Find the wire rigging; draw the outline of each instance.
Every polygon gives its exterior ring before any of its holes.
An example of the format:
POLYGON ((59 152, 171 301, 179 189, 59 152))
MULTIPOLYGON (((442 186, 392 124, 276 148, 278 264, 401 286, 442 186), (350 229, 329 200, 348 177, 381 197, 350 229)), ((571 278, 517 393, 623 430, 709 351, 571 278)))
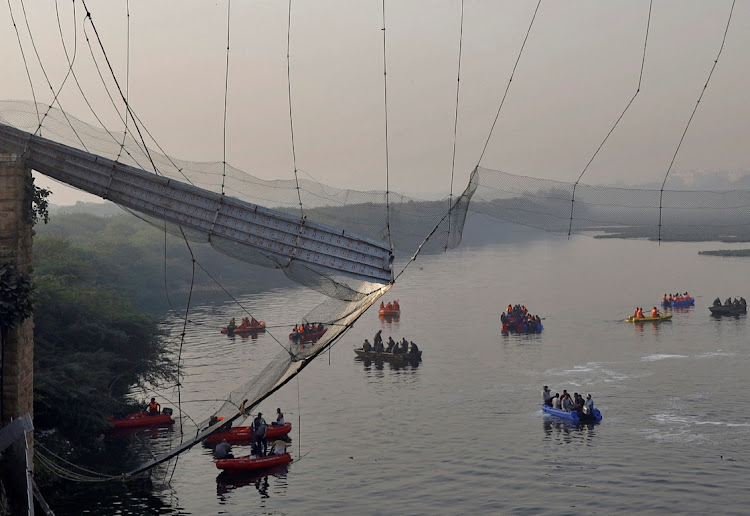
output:
POLYGON ((642 82, 647 46, 652 10, 653 0, 649 4, 649 8, 643 48, 642 59, 637 87, 635 92, 626 106, 592 156, 583 169, 573 186, 571 201, 570 219, 568 233, 568 240, 571 237, 576 189, 581 179, 587 170, 607 141, 632 104, 640 91, 642 82))
MULTIPOLYGON (((458 55, 457 74, 456 95, 454 119, 453 138, 451 172, 449 200, 449 214, 452 211, 453 205, 452 201, 453 197, 454 175, 455 168, 456 148, 457 132, 458 116, 460 101, 460 83, 462 56, 462 49, 464 18, 464 0, 461 0, 461 8, 459 34, 458 55)), ((448 225, 445 249, 446 252, 450 241, 451 221, 450 215, 448 218, 448 225)))
POLYGON ((299 183, 295 144, 294 133, 294 128, 292 112, 291 78, 290 69, 290 46, 291 22, 292 0, 289 0, 288 5, 287 39, 287 51, 286 55, 287 65, 287 75, 288 99, 291 146, 295 181, 297 191, 301 217, 304 218, 304 212, 299 183))
POLYGON ((477 161, 476 166, 478 167, 487 149, 500 114, 505 101, 515 73, 517 67, 520 61, 524 49, 538 12, 542 0, 538 0, 537 4, 527 31, 514 65, 504 93, 498 109, 482 151, 477 161))
POLYGON ((728 17, 722 40, 721 45, 699 97, 683 132, 665 175, 660 191, 659 210, 658 237, 659 246, 661 242, 662 214, 664 188, 667 180, 684 139, 710 81, 713 73, 717 65, 725 44, 736 0, 733 0, 728 17))
POLYGON ((34 103, 36 110, 37 120, 41 126, 41 118, 36 100, 36 96, 33 82, 26 57, 24 53, 19 31, 15 21, 11 4, 11 0, 8 0, 8 6, 12 23, 17 37, 22 58, 29 83, 34 103))
POLYGON ((226 55, 225 78, 223 117, 223 166, 221 192, 222 198, 225 193, 226 170, 227 164, 226 156, 227 144, 227 112, 228 90, 229 65, 230 51, 230 42, 231 0, 227 0, 227 25, 226 30, 227 38, 226 55))
POLYGON ((386 31, 385 0, 382 0, 382 23, 383 45, 383 58, 384 114, 385 148, 386 187, 386 227, 389 245, 393 251, 393 244, 391 236, 390 217, 390 204, 389 199, 390 195, 389 180, 389 148, 388 125, 388 106, 387 83, 387 52, 386 31))
MULTIPOLYGON (((130 65, 130 23, 129 0, 126 0, 126 13, 127 27, 126 50, 126 70, 125 93, 126 99, 129 99, 129 87, 130 65)), ((129 114, 126 109, 125 116, 123 137, 116 160, 114 161, 119 162, 122 153, 124 148, 128 132, 128 126, 129 114)))

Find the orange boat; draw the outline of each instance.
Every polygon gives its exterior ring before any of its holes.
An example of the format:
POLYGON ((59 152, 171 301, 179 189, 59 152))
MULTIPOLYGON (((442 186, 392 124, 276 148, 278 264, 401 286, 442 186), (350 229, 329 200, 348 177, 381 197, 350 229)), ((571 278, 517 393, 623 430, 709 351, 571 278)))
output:
POLYGON ((116 428, 126 428, 141 427, 165 424, 172 424, 175 422, 171 415, 171 409, 165 409, 165 412, 154 415, 145 412, 129 414, 125 416, 121 419, 117 419, 113 417, 108 417, 106 420, 116 428))
MULTIPOLYGON (((253 439, 250 426, 238 426, 224 432, 217 432, 206 438, 205 443, 208 446, 214 446, 225 439, 230 443, 241 442, 247 442, 253 439)), ((288 422, 283 425, 275 427, 268 425, 266 431, 265 439, 271 439, 283 436, 289 434, 292 428, 292 424, 288 422)))
POLYGON ((250 471, 268 468, 278 465, 292 462, 293 459, 289 453, 285 453, 278 455, 271 455, 250 460, 249 456, 238 458, 216 460, 216 468, 230 472, 235 472, 250 471))
POLYGON ((392 317, 400 315, 400 304, 396 301, 392 303, 390 302, 386 304, 381 303, 381 306, 378 313, 381 316, 385 316, 392 317))
POLYGON ((246 334, 264 331, 266 326, 264 321, 260 321, 257 325, 243 326, 238 326, 233 329, 229 332, 229 327, 222 328, 221 331, 222 334, 246 334))
POLYGON ((318 340, 327 330, 325 326, 322 330, 311 332, 306 333, 302 333, 298 331, 293 332, 289 334, 289 339, 295 341, 305 342, 314 341, 318 340))

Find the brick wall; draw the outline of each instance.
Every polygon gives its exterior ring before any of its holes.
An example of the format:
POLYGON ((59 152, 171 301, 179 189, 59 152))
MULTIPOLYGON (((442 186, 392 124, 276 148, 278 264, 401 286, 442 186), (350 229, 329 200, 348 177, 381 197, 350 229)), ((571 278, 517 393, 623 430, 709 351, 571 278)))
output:
MULTIPOLYGON (((31 174, 17 155, 0 153, 0 262, 15 261, 19 271, 28 272, 32 264, 32 228, 24 219, 25 186, 31 174)), ((2 378, 3 386, 4 426, 11 418, 15 418, 27 413, 33 417, 33 321, 29 319, 10 331, 4 352, 5 366, 2 378)))

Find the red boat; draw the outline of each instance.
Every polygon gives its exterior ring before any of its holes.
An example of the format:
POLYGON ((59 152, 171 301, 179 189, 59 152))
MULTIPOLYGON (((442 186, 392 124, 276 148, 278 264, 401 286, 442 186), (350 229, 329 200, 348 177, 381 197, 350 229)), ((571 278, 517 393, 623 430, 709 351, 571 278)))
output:
POLYGON ((221 334, 245 334, 261 332, 265 332, 265 322, 261 321, 257 325, 243 326, 237 326, 230 332, 227 327, 221 329, 221 334))
POLYGON ((126 428, 141 427, 168 424, 173 424, 174 422, 170 411, 169 413, 165 412, 160 414, 152 415, 145 412, 129 414, 120 420, 113 417, 107 418, 108 422, 116 428, 126 428))
MULTIPOLYGON (((251 427, 247 426, 239 426, 230 429, 229 431, 215 433, 205 439, 205 444, 209 446, 214 446, 225 439, 230 443, 252 441, 252 436, 251 427)), ((283 425, 276 427, 268 425, 266 431, 266 439, 272 439, 289 434, 292 428, 292 424, 287 422, 283 425)))
POLYGON ((392 309, 382 308, 384 309, 380 309, 378 313, 380 316, 389 317, 399 316, 400 314, 400 308, 398 309, 392 309))
POLYGON ((221 459, 216 461, 216 468, 230 472, 235 472, 250 471, 268 468, 278 465, 292 462, 293 459, 289 453, 284 453, 279 455, 273 455, 252 459, 248 456, 239 458, 227 459, 221 459))
POLYGON ((318 340, 327 330, 325 327, 321 330, 307 333, 293 332, 289 334, 289 339, 295 341, 305 342, 314 341, 318 340))

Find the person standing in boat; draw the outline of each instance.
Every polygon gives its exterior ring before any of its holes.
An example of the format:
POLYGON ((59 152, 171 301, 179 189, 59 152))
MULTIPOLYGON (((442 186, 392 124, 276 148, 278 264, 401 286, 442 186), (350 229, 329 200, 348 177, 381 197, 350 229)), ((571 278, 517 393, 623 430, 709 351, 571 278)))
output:
POLYGON ((155 397, 152 397, 150 402, 147 407, 147 413, 152 416, 154 415, 158 415, 160 412, 161 408, 159 403, 155 401, 155 397))
POLYGON ((253 442, 262 450, 262 454, 265 455, 267 448, 267 444, 265 438, 267 424, 263 417, 260 411, 257 416, 253 421, 251 427, 253 438, 253 442))
POLYGON ((560 400, 560 394, 558 393, 556 393, 554 397, 552 399, 552 407, 556 409, 561 409, 560 400))
POLYGON ((217 459, 230 459, 235 458, 231 452, 231 446, 226 439, 222 439, 222 441, 218 444, 214 450, 214 457, 217 459))
POLYGON ((284 414, 282 413, 280 408, 277 408, 276 419, 276 421, 272 422, 271 425, 273 427, 279 427, 284 425, 285 423, 284 414))
POLYGON ((593 416, 594 407, 594 403, 591 394, 587 394, 586 399, 583 405, 583 413, 588 416, 593 416))
POLYGON ((544 405, 552 407, 553 405, 552 401, 553 397, 549 388, 546 384, 544 387, 543 385, 543 403, 544 405))
POLYGON ((373 341, 376 346, 379 342, 382 346, 383 341, 382 336, 382 329, 376 333, 376 334, 373 341))

